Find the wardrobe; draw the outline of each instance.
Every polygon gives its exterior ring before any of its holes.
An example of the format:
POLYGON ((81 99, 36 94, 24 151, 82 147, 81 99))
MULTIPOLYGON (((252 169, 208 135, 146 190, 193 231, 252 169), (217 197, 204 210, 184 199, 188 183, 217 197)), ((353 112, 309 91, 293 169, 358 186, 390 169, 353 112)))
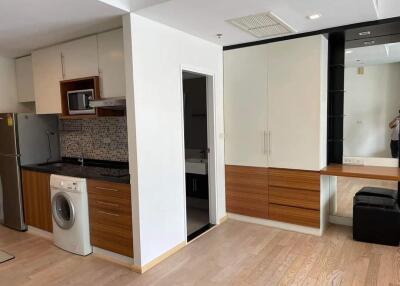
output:
POLYGON ((227 213, 316 228, 320 228, 323 217, 321 210, 320 179, 319 171, 326 166, 327 126, 327 77, 328 41, 323 35, 312 36, 234 49, 224 50, 224 105, 225 139, 226 190, 227 213))

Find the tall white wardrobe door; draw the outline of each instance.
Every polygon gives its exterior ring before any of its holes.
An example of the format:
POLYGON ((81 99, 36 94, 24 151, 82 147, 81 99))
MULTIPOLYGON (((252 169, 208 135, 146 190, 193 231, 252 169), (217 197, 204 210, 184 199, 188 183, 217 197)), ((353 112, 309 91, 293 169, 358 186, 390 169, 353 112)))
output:
POLYGON ((228 165, 233 165, 263 167, 267 167, 267 76, 267 57, 265 44, 257 46, 225 51, 224 54, 224 107, 225 129, 225 163, 228 165))

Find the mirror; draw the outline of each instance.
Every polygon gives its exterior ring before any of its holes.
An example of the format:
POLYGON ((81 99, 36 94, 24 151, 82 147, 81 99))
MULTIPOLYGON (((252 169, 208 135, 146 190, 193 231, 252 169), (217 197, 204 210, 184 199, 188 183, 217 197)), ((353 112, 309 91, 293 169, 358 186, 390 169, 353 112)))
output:
MULTIPOLYGON (((343 141, 343 151, 344 163, 357 163, 348 158, 398 158, 400 114, 400 43, 389 43, 391 44, 376 45, 346 49, 345 60, 345 81, 343 141)), ((398 163, 392 163, 395 167, 398 163)))

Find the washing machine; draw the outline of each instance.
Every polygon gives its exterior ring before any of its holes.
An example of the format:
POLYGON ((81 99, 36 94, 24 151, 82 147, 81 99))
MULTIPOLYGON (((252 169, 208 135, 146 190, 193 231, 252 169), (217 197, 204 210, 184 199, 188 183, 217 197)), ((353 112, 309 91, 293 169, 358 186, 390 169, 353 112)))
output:
POLYGON ((88 206, 87 184, 86 179, 69 177, 57 175, 51 175, 50 180, 51 194, 52 210, 53 234, 54 244, 60 248, 75 254, 85 256, 93 252, 90 240, 89 215, 88 206))

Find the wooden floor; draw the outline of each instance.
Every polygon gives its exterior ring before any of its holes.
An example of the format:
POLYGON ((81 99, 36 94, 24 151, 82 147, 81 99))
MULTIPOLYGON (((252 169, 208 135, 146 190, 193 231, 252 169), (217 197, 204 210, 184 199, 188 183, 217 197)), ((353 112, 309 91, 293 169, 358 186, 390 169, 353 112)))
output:
POLYGON ((370 187, 377 187, 390 189, 397 190, 398 186, 398 182, 396 181, 378 180, 357 178, 343 177, 337 177, 337 212, 333 213, 338 216, 349 217, 353 217, 353 197, 361 188, 369 186, 370 187))
POLYGON ((0 227, 0 249, 14 254, 17 258, 0 265, 0 284, 9 286, 18 285, 110 285, 114 286, 137 285, 149 286, 154 285, 219 285, 337 285, 400 285, 400 248, 354 242, 351 238, 351 229, 346 227, 331 226, 323 237, 319 237, 280 230, 263 226, 230 220, 196 240, 188 246, 143 275, 136 274, 125 268, 93 256, 83 258, 70 254, 58 249, 47 240, 25 233, 19 233, 0 227))

